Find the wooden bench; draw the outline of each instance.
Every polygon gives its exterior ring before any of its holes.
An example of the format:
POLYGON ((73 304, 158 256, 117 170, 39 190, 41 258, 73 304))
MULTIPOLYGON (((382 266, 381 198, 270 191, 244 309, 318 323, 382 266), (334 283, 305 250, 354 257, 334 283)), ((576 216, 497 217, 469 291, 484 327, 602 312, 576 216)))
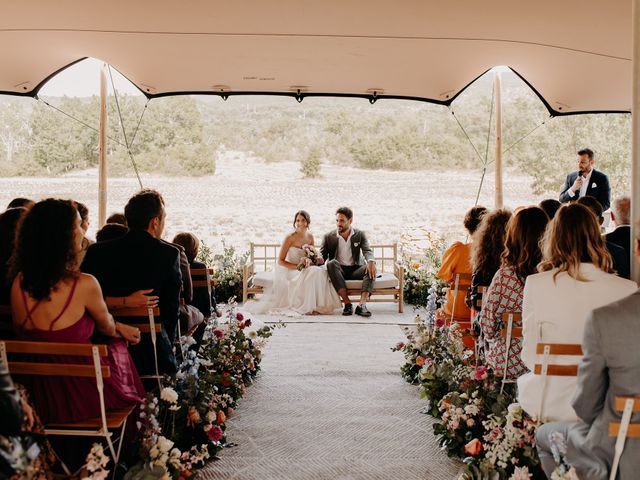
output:
MULTIPOLYGON (((381 277, 376 279, 370 302, 392 302, 398 304, 398 312, 403 313, 404 293, 404 268, 398 261, 397 244, 380 244, 378 245, 371 245, 376 261, 378 272, 381 277)), ((243 289, 243 302, 246 302, 251 294, 262 294, 265 287, 270 286, 273 281, 273 270, 277 264, 280 244, 264 244, 250 243, 250 255, 248 261, 243 267, 242 285, 243 289)), ((347 280, 347 292, 350 297, 360 297, 362 280, 347 280)))
POLYGON ((93 418, 71 423, 53 423, 45 425, 45 431, 46 435, 104 437, 116 466, 118 464, 127 418, 135 408, 135 404, 116 410, 106 410, 104 398, 104 388, 103 379, 110 377, 110 367, 101 365, 101 358, 106 357, 108 353, 106 345, 100 345, 69 343, 13 341, 0 341, 0 360, 12 375, 26 375, 72 377, 82 377, 95 379, 100 405, 100 417, 93 418), (34 359, 33 355, 70 355, 91 358, 92 362, 84 364, 54 363, 48 363, 34 359), (21 354, 18 360, 14 361, 8 358, 8 354, 21 354), (117 448, 114 444, 114 432, 118 435, 117 448))

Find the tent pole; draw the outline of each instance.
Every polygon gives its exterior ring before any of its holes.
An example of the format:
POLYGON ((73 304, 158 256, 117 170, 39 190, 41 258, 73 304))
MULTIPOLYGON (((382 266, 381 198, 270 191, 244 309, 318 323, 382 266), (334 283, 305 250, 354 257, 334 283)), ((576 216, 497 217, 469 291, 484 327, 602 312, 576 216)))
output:
MULTIPOLYGON (((632 6, 633 30, 632 97, 632 151, 631 174, 632 183, 631 190, 631 223, 632 239, 631 246, 635 245, 634 239, 639 235, 637 222, 640 220, 640 120, 638 116, 640 113, 640 0, 633 0, 632 6)), ((636 258, 633 254, 631 257, 631 265, 632 279, 638 282, 640 279, 640 268, 636 258)))
POLYGON ((99 130, 99 197, 98 202, 99 206, 98 211, 99 228, 103 227, 106 221, 107 189, 107 172, 106 149, 106 137, 107 115, 106 101, 107 99, 106 64, 103 64, 100 72, 100 101, 99 130))
POLYGON ((501 110, 501 77, 500 72, 495 71, 494 76, 495 102, 495 176, 495 208, 498 209, 503 207, 503 182, 502 159, 502 140, 501 135, 502 131, 501 110))

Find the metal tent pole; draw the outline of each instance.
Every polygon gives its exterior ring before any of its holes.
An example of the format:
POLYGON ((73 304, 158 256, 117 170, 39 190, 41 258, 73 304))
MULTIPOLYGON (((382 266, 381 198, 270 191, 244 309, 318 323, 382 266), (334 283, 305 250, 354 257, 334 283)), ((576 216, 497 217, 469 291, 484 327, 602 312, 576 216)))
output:
POLYGON ((498 209, 503 207, 503 180, 502 157, 502 140, 501 136, 502 132, 501 109, 501 77, 500 72, 494 72, 495 92, 495 140, 496 138, 495 151, 495 208, 498 209))
POLYGON ((100 93, 101 97, 99 121, 99 173, 98 224, 100 229, 106 222, 107 192, 107 170, 106 147, 107 107, 106 109, 107 93, 106 70, 106 64, 103 64, 100 73, 100 93))

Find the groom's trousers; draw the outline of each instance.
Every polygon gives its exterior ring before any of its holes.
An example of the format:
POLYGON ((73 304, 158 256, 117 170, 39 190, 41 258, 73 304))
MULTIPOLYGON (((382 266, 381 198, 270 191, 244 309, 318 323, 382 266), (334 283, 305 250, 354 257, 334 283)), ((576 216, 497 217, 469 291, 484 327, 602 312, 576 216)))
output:
POLYGON ((327 271, 333 286, 338 291, 341 289, 346 289, 346 280, 362 280, 362 291, 371 294, 372 292, 375 280, 371 279, 368 274, 365 265, 341 265, 335 258, 327 262, 327 271))

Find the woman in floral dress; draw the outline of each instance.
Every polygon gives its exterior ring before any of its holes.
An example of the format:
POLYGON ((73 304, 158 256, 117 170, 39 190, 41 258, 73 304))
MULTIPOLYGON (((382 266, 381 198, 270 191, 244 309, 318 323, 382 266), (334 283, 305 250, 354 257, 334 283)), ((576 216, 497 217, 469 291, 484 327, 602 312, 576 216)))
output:
MULTIPOLYGON (((502 321, 503 313, 522 311, 523 291, 526 277, 536 272, 537 265, 541 261, 542 255, 539 243, 549 219, 542 209, 534 206, 519 211, 509 222, 505 240, 505 247, 501 261, 501 266, 496 273, 487 292, 485 301, 480 316, 480 324, 485 344, 485 362, 499 375, 504 374, 506 342, 501 336, 501 329, 507 326, 502 321)), ((513 338, 509 351, 506 378, 514 379, 528 371, 520 359, 522 339, 513 338)), ((521 322, 515 322, 514 326, 521 327, 521 322)))

